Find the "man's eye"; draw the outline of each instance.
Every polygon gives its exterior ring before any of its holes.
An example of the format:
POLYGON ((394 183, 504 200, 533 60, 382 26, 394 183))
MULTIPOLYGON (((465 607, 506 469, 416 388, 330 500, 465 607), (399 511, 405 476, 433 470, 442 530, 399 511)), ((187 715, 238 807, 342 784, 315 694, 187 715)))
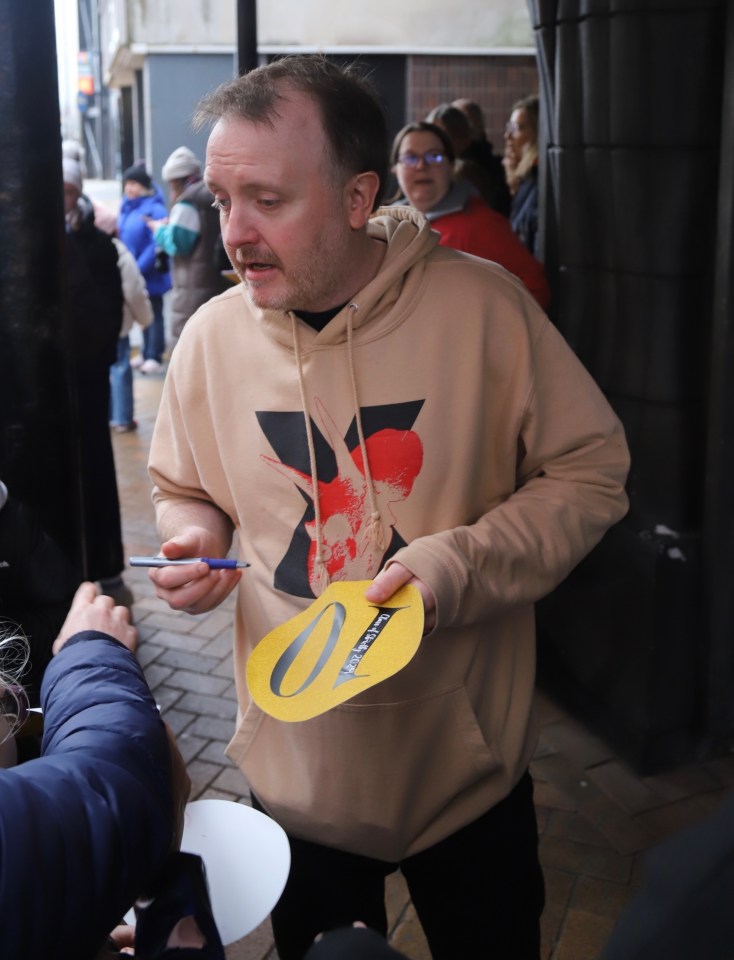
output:
POLYGON ((267 209, 272 209, 279 205, 280 201, 278 198, 268 197, 260 197, 258 203, 263 207, 267 209))
POLYGON ((229 203, 228 199, 215 197, 212 204, 212 207, 219 212, 226 211, 229 209, 229 203))

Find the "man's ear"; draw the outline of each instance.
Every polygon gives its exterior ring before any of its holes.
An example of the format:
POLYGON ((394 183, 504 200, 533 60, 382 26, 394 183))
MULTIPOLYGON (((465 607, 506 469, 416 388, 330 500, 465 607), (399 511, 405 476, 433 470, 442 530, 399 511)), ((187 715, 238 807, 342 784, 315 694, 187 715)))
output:
POLYGON ((361 229, 368 221, 373 211, 374 202, 380 186, 380 180, 378 174, 372 170, 363 173, 357 174, 350 178, 346 185, 345 190, 349 223, 353 230, 361 229))

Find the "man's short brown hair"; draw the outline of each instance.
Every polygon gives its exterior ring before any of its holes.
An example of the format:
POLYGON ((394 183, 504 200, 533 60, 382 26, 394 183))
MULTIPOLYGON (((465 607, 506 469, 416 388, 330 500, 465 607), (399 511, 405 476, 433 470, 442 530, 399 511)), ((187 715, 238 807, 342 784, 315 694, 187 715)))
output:
POLYGON ((224 118, 239 118, 255 123, 272 124, 278 115, 278 103, 287 97, 289 91, 296 91, 312 98, 319 107, 330 155, 337 176, 344 181, 355 174, 371 171, 377 173, 380 183, 374 206, 379 206, 387 180, 388 146, 385 116, 373 87, 353 66, 341 67, 321 55, 297 55, 276 60, 222 84, 200 101, 194 116, 194 125, 196 129, 224 118))

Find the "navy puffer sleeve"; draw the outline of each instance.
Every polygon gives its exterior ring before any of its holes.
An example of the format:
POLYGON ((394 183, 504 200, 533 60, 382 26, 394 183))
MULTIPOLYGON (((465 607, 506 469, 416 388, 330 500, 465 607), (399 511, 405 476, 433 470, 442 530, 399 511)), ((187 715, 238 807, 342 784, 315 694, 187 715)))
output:
POLYGON ((170 753, 166 733, 138 661, 125 647, 103 634, 87 632, 72 639, 48 666, 42 688, 45 730, 41 757, 7 770, 0 770, 0 957, 46 960, 52 955, 92 960, 108 934, 142 891, 148 888, 169 853, 173 834, 173 806, 170 753))

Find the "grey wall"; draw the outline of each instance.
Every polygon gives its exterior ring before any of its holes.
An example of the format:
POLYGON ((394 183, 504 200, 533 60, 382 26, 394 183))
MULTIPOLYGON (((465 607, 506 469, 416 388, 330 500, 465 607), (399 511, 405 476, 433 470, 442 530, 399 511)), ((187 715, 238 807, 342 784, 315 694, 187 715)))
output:
POLYGON ((188 146, 203 162, 208 132, 193 133, 191 119, 197 103, 207 92, 234 75, 236 67, 234 57, 228 54, 180 54, 172 55, 152 54, 147 57, 145 70, 146 128, 146 158, 155 179, 160 182, 162 165, 173 150, 182 145, 188 146))

